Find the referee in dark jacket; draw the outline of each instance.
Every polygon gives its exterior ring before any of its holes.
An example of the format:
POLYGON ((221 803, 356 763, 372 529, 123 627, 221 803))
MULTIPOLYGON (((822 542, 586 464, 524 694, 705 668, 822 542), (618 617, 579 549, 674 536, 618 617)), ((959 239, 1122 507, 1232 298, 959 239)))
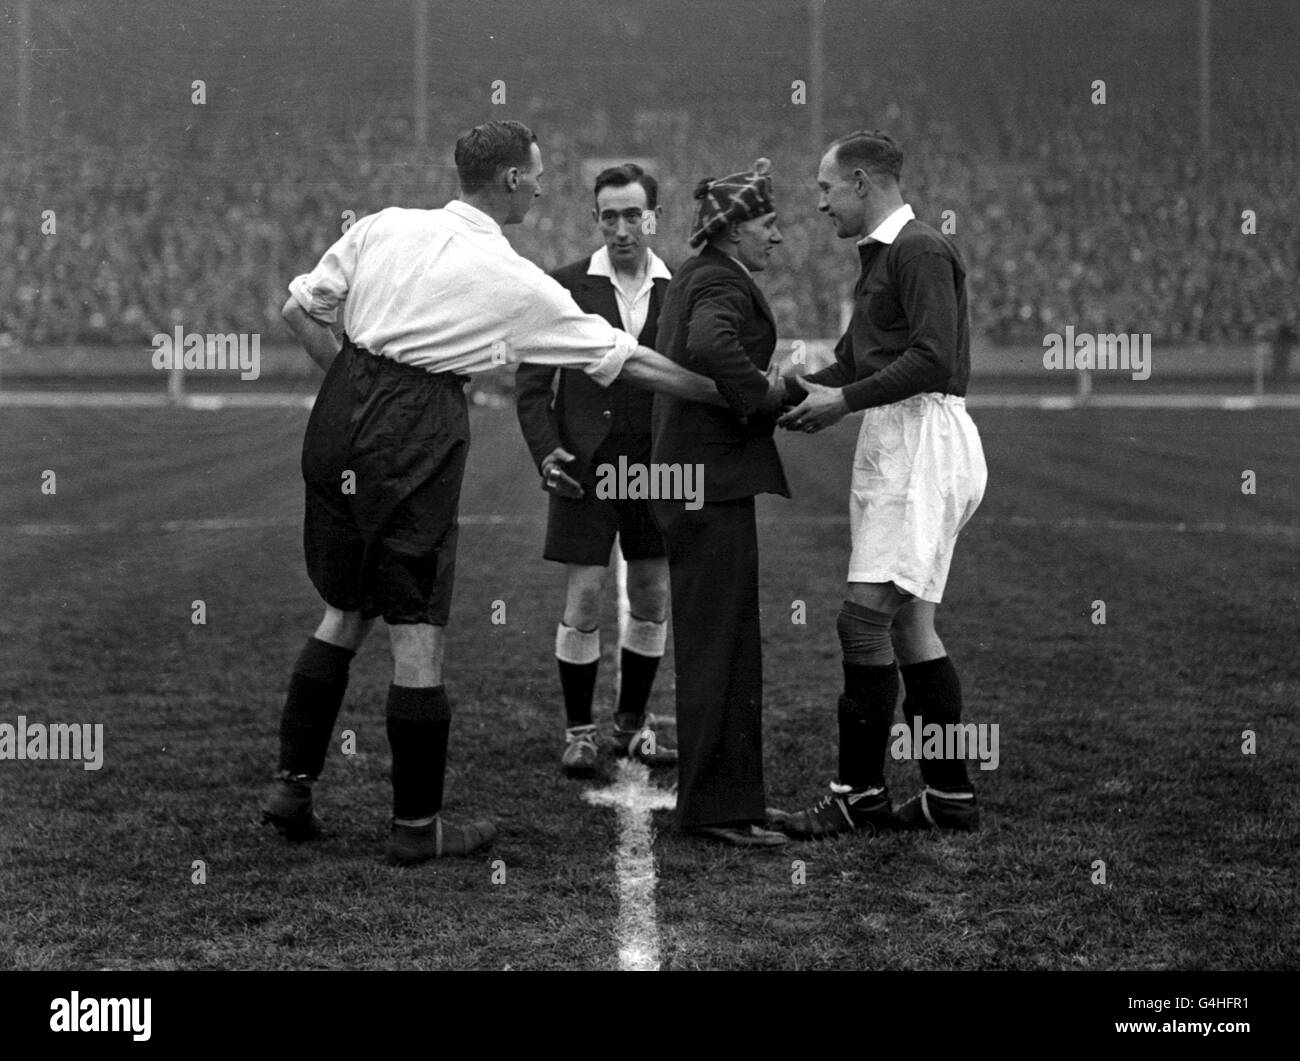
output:
MULTIPOLYGON (((592 777, 598 762, 597 728, 593 722, 592 703, 600 656, 599 613, 614 537, 627 563, 629 620, 620 643, 620 683, 614 723, 614 750, 656 766, 674 764, 678 757, 646 727, 646 707, 665 646, 668 575, 666 552, 646 499, 597 498, 596 475, 601 466, 617 467, 621 457, 631 464, 650 463, 652 393, 617 380, 602 388, 581 371, 545 365, 520 365, 517 375, 517 412, 521 428, 550 497, 544 559, 566 564, 566 599, 554 644, 567 721, 561 764, 568 777, 592 777)), ((659 311, 672 273, 647 244, 660 214, 657 182, 639 166, 629 163, 603 170, 595 177, 593 214, 605 243, 598 251, 551 274, 586 312, 601 316, 648 347, 655 348, 659 311)))
POLYGON ((784 834, 764 828, 766 808, 762 761, 762 673, 755 496, 762 493, 791 496, 774 441, 776 400, 767 374, 775 348, 776 328, 772 312, 751 274, 762 269, 780 240, 766 159, 760 159, 751 172, 700 182, 694 193, 699 205, 690 245, 705 247, 683 265, 671 282, 659 323, 659 347, 673 362, 712 378, 729 407, 704 409, 670 398, 654 398, 654 464, 701 467, 704 503, 693 509, 678 499, 651 502, 668 547, 671 583, 679 751, 678 826, 687 833, 745 847, 778 846, 788 841, 784 834))

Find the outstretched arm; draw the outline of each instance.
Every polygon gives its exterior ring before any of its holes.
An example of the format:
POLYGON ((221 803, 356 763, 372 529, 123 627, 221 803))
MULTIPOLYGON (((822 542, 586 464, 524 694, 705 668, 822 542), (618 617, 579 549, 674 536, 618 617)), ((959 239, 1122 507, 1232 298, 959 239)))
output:
POLYGON ((647 347, 638 345, 635 351, 625 362, 620 377, 656 392, 687 400, 723 407, 728 406, 711 379, 684 369, 666 357, 647 347))

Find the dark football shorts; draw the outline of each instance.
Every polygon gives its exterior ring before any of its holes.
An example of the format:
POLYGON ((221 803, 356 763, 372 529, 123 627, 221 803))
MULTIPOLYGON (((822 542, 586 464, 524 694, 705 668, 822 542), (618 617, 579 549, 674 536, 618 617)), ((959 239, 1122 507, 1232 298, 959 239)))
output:
POLYGON ((431 373, 371 354, 347 341, 330 367, 309 419, 302 455, 302 470, 306 486, 304 549, 309 576, 327 605, 371 618, 381 616, 387 623, 447 625, 453 589, 459 498, 470 438, 463 376, 431 373))
MULTIPOLYGON (((590 566, 608 566, 616 534, 624 557, 628 561, 664 557, 666 553, 662 537, 653 519, 649 500, 597 499, 592 485, 587 485, 582 499, 561 498, 553 493, 550 497, 547 531, 543 555, 546 560, 590 566)), ((628 456, 629 461, 649 462, 650 447, 647 438, 644 445, 609 438, 592 457, 593 468, 605 462, 616 463, 621 453, 628 456)))

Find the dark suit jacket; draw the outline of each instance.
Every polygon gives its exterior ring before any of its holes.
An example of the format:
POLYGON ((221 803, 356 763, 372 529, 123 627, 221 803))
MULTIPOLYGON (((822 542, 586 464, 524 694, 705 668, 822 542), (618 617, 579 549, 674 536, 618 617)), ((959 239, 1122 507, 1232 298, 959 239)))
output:
MULTIPOLYGON (((516 371, 517 413, 523 434, 539 471, 542 460, 559 445, 578 458, 564 470, 590 490, 596 488, 592 457, 614 428, 622 434, 641 436, 648 461, 652 392, 617 378, 607 389, 592 381, 582 370, 521 363, 516 371), (553 381, 559 373, 558 387, 553 381)), ((587 275, 591 257, 556 269, 551 275, 570 292, 581 310, 602 316, 617 328, 622 327, 615 291, 608 277, 587 275)), ((640 344, 654 349, 657 337, 657 321, 669 281, 654 280, 646 321, 637 339, 640 344)))
POLYGON ((791 496, 774 440, 775 416, 756 411, 768 390, 763 373, 769 366, 777 340, 774 320, 763 294, 741 266, 724 253, 706 246, 697 256, 687 260, 670 282, 659 318, 659 348, 663 354, 683 367, 711 378, 729 405, 727 409, 656 394, 654 400, 652 461, 667 464, 704 464, 704 501, 728 501, 763 493, 791 496))

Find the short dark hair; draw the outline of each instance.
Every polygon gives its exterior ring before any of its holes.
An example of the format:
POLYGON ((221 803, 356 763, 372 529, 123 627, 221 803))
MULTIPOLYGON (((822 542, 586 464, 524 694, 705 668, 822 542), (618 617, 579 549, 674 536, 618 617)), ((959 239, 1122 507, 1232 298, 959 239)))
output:
POLYGON ((604 187, 621 187, 636 183, 641 184, 645 191, 648 209, 653 210, 658 206, 658 182, 637 164, 631 162, 602 170, 595 179, 594 194, 597 198, 604 187))
POLYGON ((461 190, 466 193, 479 192, 490 185, 501 169, 515 167, 526 168, 531 160, 530 144, 537 142, 537 137, 527 125, 513 120, 495 120, 474 127, 457 140, 454 158, 461 190))
POLYGON ((893 139, 881 131, 857 130, 837 139, 831 145, 835 150, 835 160, 843 169, 862 169, 869 173, 888 176, 897 181, 900 177, 903 159, 901 150, 893 139))

